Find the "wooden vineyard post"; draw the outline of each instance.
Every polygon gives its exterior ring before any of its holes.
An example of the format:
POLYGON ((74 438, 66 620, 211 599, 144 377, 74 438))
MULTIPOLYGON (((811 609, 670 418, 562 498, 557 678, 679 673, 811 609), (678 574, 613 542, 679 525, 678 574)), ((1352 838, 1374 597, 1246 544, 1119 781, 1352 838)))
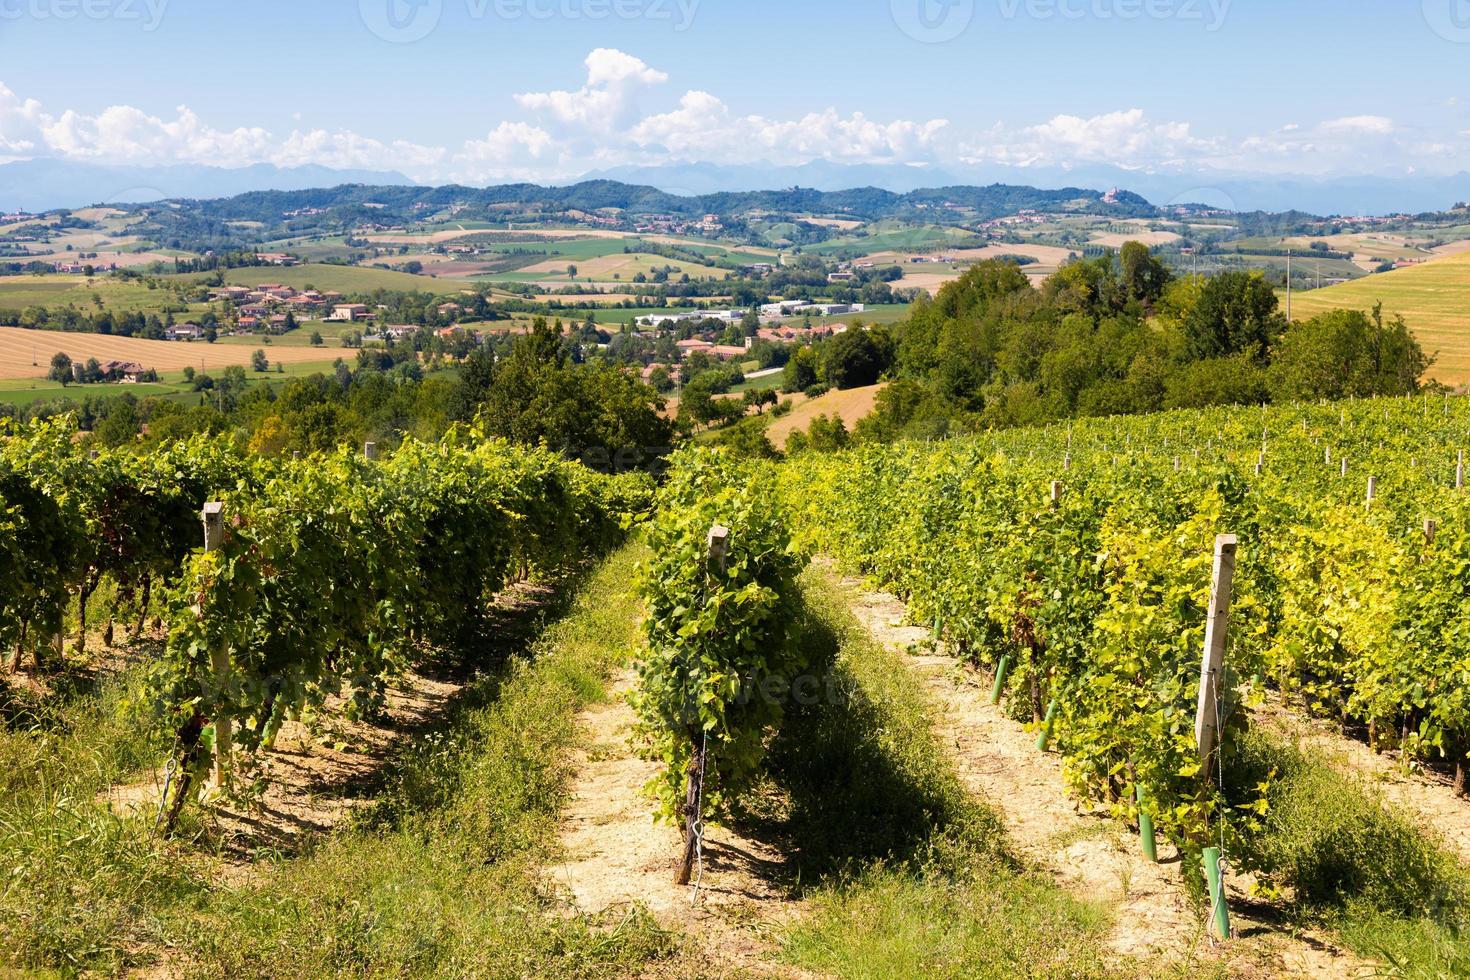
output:
MULTIPOLYGON (((229 771, 229 761, 232 751, 232 721, 227 710, 221 709, 214 721, 215 738, 212 778, 214 787, 221 788, 227 784, 229 771)), ((217 550, 223 542, 223 504, 218 502, 205 503, 202 515, 204 532, 204 551, 211 552, 217 550)), ((228 649, 218 648, 211 651, 211 666, 215 681, 223 688, 227 685, 230 667, 228 649)))
POLYGON ((1209 605, 1196 720, 1196 739, 1201 762, 1208 771, 1218 746, 1219 734, 1217 722, 1217 689, 1223 666, 1231 603, 1238 541, 1237 536, 1226 534, 1216 538, 1212 586, 1209 605))
POLYGON ((1426 519, 1423 526, 1425 541, 1426 546, 1433 546, 1437 535, 1437 522, 1432 519, 1426 519))
MULTIPOLYGON (((1218 689, 1222 675, 1232 596, 1238 539, 1235 535, 1219 535, 1216 540, 1211 593, 1208 612, 1196 723, 1197 747, 1206 780, 1218 757, 1220 743, 1218 689)), ((1229 917, 1221 868, 1221 850, 1207 847, 1204 852, 1204 869, 1211 899, 1213 932, 1217 939, 1225 940, 1230 937, 1229 917)))
POLYGON ((1050 488, 1050 502, 1053 507, 1059 505, 1063 495, 1064 489, 1064 485, 1059 481, 1053 481, 1050 488))
MULTIPOLYGON (((703 786, 707 764, 707 736, 702 727, 691 725, 689 736, 692 742, 685 802, 684 851, 675 879, 677 885, 688 885, 693 877, 694 866, 702 848, 702 812, 703 786)), ((713 525, 708 534, 706 564, 707 574, 721 576, 725 573, 730 544, 731 532, 725 526, 713 525)))

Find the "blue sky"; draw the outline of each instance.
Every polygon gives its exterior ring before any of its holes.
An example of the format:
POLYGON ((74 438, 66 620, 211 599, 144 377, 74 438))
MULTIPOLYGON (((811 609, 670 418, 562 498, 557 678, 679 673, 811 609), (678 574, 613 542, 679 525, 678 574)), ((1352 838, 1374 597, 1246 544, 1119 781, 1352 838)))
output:
POLYGON ((1133 168, 1341 174, 1458 173, 1470 151, 1470 0, 597 0, 0 0, 0 159, 58 156, 102 162, 247 164, 264 160, 401 170, 419 179, 561 178, 608 166, 680 161, 1055 165, 1107 162, 1133 168))

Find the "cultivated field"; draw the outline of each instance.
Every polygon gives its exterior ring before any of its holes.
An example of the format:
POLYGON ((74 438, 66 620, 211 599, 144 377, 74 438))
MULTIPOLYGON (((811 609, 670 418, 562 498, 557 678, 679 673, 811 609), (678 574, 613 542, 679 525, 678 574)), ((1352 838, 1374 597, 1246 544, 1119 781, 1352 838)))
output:
POLYGON ((1381 301, 1386 315, 1401 314, 1426 351, 1439 357, 1429 376, 1452 386, 1470 382, 1470 252, 1435 259, 1419 265, 1293 296, 1292 307, 1294 319, 1302 319, 1336 308, 1369 310, 1381 301))
POLYGON ((850 430, 859 420, 872 412, 879 392, 885 386, 881 385, 838 391, 831 391, 815 399, 803 400, 786 416, 773 420, 767 429, 767 435, 778 448, 783 448, 792 432, 799 430, 805 431, 816 417, 823 415, 838 415, 850 430))
MULTIPOLYGON (((160 372, 177 371, 187 367, 215 370, 234 365, 248 366, 253 352, 260 344, 218 344, 157 341, 92 334, 29 330, 0 326, 0 378, 45 378, 51 357, 59 351, 68 354, 74 361, 87 359, 131 361, 160 372)), ((335 350, 274 344, 263 348, 272 363, 317 363, 327 366, 343 352, 335 350)))
POLYGON ((184 315, 205 311, 207 304, 185 305, 177 294, 167 289, 149 288, 142 282, 131 282, 105 277, 86 278, 81 276, 48 274, 16 276, 0 278, 0 310, 22 311, 29 307, 62 308, 70 305, 89 314, 101 311, 159 313, 171 308, 184 315))
POLYGON ((562 259, 552 259, 532 265, 513 274, 516 278, 544 282, 570 281, 567 272, 569 264, 577 268, 577 280, 607 281, 616 279, 629 280, 640 274, 649 275, 656 269, 668 267, 676 271, 670 274, 674 276, 688 275, 692 279, 721 279, 729 274, 728 270, 647 253, 618 253, 579 262, 568 262, 562 259))
POLYGON ((310 287, 323 291, 335 291, 345 294, 368 293, 377 289, 392 290, 409 290, 456 295, 466 287, 460 282, 438 280, 430 277, 383 269, 332 265, 304 265, 289 268, 263 267, 232 269, 225 273, 226 282, 237 285, 254 286, 267 283, 284 285, 299 289, 310 287))

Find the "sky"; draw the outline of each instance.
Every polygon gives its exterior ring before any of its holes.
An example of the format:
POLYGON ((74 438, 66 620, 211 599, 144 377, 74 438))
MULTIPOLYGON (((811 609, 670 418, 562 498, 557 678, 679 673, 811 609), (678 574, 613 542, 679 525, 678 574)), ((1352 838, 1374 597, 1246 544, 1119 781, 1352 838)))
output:
POLYGON ((564 179, 617 166, 700 162, 791 165, 809 162, 903 164, 917 167, 1118 165, 1129 169, 1336 176, 1457 173, 1470 167, 1470 0, 187 0, 0 0, 0 160, 59 158, 113 164, 302 165, 398 171, 423 182, 564 179))

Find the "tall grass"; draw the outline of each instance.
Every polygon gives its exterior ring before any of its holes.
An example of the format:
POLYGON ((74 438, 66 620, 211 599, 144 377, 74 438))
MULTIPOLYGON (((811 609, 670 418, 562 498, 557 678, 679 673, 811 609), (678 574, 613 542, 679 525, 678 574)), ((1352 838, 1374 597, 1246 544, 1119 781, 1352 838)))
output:
POLYGON ((63 759, 49 767, 35 733, 7 736, 0 752, 21 753, 34 773, 22 780, 20 800, 0 801, 0 862, 8 872, 19 861, 25 872, 0 889, 0 964, 107 971, 155 964, 205 975, 318 977, 324 975, 620 976, 639 972, 651 963, 676 963, 679 941, 638 913, 609 923, 578 915, 546 885, 541 870, 555 850, 557 818, 567 790, 577 711, 602 695, 605 678, 636 641, 637 608, 628 586, 637 549, 624 549, 592 575, 572 610, 549 627, 529 652, 474 680, 449 724, 404 754, 379 800, 355 825, 332 835, 305 856, 227 876, 221 862, 184 844, 152 845, 142 824, 109 817, 87 795, 113 778, 124 761, 97 743, 108 719, 127 727, 121 703, 102 696, 78 702, 78 714, 99 720, 99 727, 62 726, 63 759), (58 776, 80 788, 68 798, 49 781, 58 776))
POLYGON ((1346 775, 1321 758, 1309 755, 1271 735, 1253 731, 1238 743, 1238 753, 1227 770, 1227 791, 1237 798, 1248 798, 1258 782, 1271 781, 1270 804, 1261 830, 1240 842, 1282 889, 1291 912, 1302 921, 1323 924, 1335 930, 1347 946, 1360 955, 1386 963, 1387 975, 1415 977, 1470 976, 1470 872, 1409 815, 1390 807, 1362 780, 1346 775))
POLYGON ((834 674, 818 704, 794 710, 772 750, 772 776, 780 814, 793 845, 802 889, 812 901, 812 914, 790 931, 783 952, 796 965, 845 977, 1096 977, 1134 974, 1133 964, 1110 962, 1103 942, 1110 920, 1105 910, 1070 897, 1046 875, 1030 871, 1008 851, 1003 825, 993 810, 967 793, 931 723, 933 707, 919 682, 897 656, 875 642, 848 611, 841 595, 822 573, 811 570, 802 581, 811 619, 805 634, 813 645, 813 661, 834 674))

